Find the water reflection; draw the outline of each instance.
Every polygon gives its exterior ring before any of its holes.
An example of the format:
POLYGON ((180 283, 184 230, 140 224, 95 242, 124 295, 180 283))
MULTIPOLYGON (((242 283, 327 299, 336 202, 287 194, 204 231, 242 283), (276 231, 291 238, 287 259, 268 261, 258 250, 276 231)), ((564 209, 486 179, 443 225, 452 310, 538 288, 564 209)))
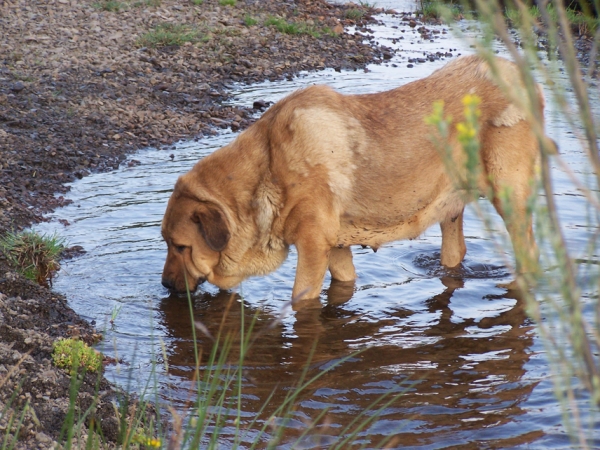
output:
MULTIPOLYGON (((311 375, 360 350, 360 354, 335 367, 300 397, 296 420, 287 431, 290 444, 317 413, 329 408, 316 433, 321 436, 302 443, 308 447, 326 444, 382 393, 404 393, 361 433, 357 442, 376 442, 389 435, 399 438, 394 445, 428 448, 453 447, 505 447, 570 448, 570 442, 561 423, 562 411, 555 398, 543 342, 524 315, 522 300, 497 287, 509 277, 505 262, 512 261, 510 246, 503 244, 504 225, 498 219, 486 234, 486 225, 468 208, 465 215, 467 258, 460 269, 452 272, 439 266, 440 233, 436 226, 414 241, 391 242, 375 255, 369 249, 352 249, 359 277, 355 285, 332 283, 317 301, 295 309, 284 308, 290 295, 295 271, 295 252, 276 273, 246 281, 240 295, 209 290, 194 297, 194 317, 206 325, 213 336, 221 328, 238 336, 242 320, 247 326, 255 316, 254 344, 244 364, 243 418, 251 421, 275 388, 275 395, 263 413, 263 420, 296 381, 315 344, 310 371, 311 375)), ((103 351, 126 364, 106 367, 106 376, 118 386, 141 392, 164 343, 169 372, 158 364, 156 380, 160 401, 173 402, 178 409, 194 396, 193 369, 195 365, 187 300, 167 297, 159 282, 166 249, 160 237, 160 221, 175 180, 198 160, 235 138, 226 132, 196 142, 181 142, 169 150, 149 149, 135 154, 141 165, 87 177, 73 184, 69 197, 74 202, 53 215, 72 224, 66 228, 56 221, 39 225, 40 232, 58 232, 73 245, 82 245, 88 253, 68 263, 56 280, 54 288, 66 294, 74 310, 103 327, 117 307, 120 312, 113 327, 106 327, 103 351)), ((344 93, 379 92, 427 75, 447 61, 440 60, 407 67, 407 59, 433 52, 469 53, 469 42, 457 40, 441 26, 435 42, 424 40, 399 16, 381 16, 383 26, 373 26, 375 39, 400 51, 387 63, 369 67, 368 73, 324 71, 316 74, 303 74, 290 81, 237 87, 236 104, 250 105, 258 98, 275 101, 297 88, 323 82, 344 93)), ((566 174, 554 166, 555 195, 569 248, 581 259, 594 259, 584 251, 595 231, 588 228, 586 203, 566 174)), ((557 142, 570 167, 582 180, 593 175, 576 134, 549 100, 548 132, 557 142)), ((204 365, 213 341, 199 333, 204 365)), ((582 420, 592 431, 600 428, 596 417, 584 416, 582 420)), ((576 399, 582 413, 591 410, 589 398, 576 399)), ((495 213, 487 202, 478 205, 494 221, 495 213)), ((228 430, 220 441, 225 449, 232 446, 228 430)), ((235 345, 230 356, 231 364, 237 364, 235 345)), ((583 312, 594 315, 592 300, 583 312)), ((598 294, 591 288, 588 299, 598 294)), ((257 434, 247 434, 246 443, 257 434)), ((494 47, 506 56, 496 42, 494 47)))
MULTIPOLYGON (((366 440, 374 444, 394 433, 399 444, 412 446, 489 441, 499 444, 506 433, 512 444, 524 444, 540 436, 541 430, 515 429, 515 418, 525 413, 521 406, 539 381, 524 379, 533 343, 533 325, 526 316, 523 301, 514 292, 491 295, 479 300, 489 302, 514 302, 513 307, 478 319, 457 319, 452 303, 454 295, 465 287, 465 279, 442 277, 442 291, 425 300, 421 311, 403 308, 400 300, 396 310, 382 320, 370 320, 348 300, 354 291, 352 284, 334 283, 328 289, 324 305, 315 300, 296 308, 292 332, 286 331, 279 317, 229 292, 203 293, 193 299, 194 320, 204 323, 212 336, 237 336, 229 357, 230 364, 238 364, 240 328, 254 323, 251 335, 252 346, 244 362, 244 411, 258 411, 270 397, 261 419, 266 420, 295 385, 310 356, 310 376, 359 350, 358 354, 337 366, 300 395, 296 415, 301 423, 315 416, 325 408, 329 410, 319 429, 319 434, 334 436, 383 393, 403 392, 401 396, 382 411, 380 419, 363 432, 366 440)), ((168 360, 172 375, 189 380, 179 394, 182 398, 190 398, 187 389, 192 389, 195 361, 187 299, 178 297, 163 298, 159 305, 161 321, 171 339, 168 351, 168 360)), ((214 343, 212 339, 197 331, 202 364, 206 364, 214 343)), ((302 431, 291 427, 287 438, 290 442, 302 431)), ((408 282, 403 288, 412 289, 408 282)))

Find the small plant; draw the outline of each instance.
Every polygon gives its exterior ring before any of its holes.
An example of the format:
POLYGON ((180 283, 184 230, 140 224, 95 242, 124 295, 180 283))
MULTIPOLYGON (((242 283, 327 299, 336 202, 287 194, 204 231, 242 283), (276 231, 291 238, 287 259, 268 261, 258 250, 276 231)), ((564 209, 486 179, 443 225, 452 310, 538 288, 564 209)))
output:
POLYGON ((111 0, 107 0, 105 1, 97 2, 92 4, 93 7, 104 11, 114 12, 118 12, 126 8, 127 5, 123 2, 111 0))
POLYGON ((451 2, 447 4, 441 1, 423 1, 421 4, 421 12, 424 19, 443 19, 450 20, 448 19, 457 20, 463 18, 461 7, 451 2))
POLYGON ((358 4, 364 8, 368 8, 371 9, 375 7, 375 2, 369 2, 365 0, 359 0, 358 4))
POLYGON ((237 2, 237 0, 219 0, 219 4, 222 6, 235 6, 237 2))
POLYGON ((20 273, 27 278, 40 284, 47 287, 60 267, 58 261, 60 254, 64 249, 64 239, 59 237, 55 234, 50 236, 41 235, 33 231, 20 232, 22 233, 10 232, 0 238, 0 249, 5 255, 9 263, 20 273))
POLYGON ((199 6, 203 4, 204 0, 191 0, 191 3, 196 6, 199 6))
POLYGON ((253 26, 257 24, 258 22, 257 20, 250 16, 251 15, 246 14, 243 19, 244 24, 247 26, 253 26))
POLYGON ((112 310, 110 322, 111 326, 114 326, 116 319, 119 314, 121 310, 123 305, 122 304, 120 305, 115 305, 112 310))
POLYGON ((314 37, 320 37, 320 33, 313 27, 300 23, 288 22, 281 18, 270 16, 265 20, 264 25, 267 26, 271 26, 275 27, 278 31, 282 33, 294 35, 301 34, 308 34, 314 37))
POLYGON ((74 371, 81 367, 90 372, 99 372, 102 366, 102 355, 82 341, 71 338, 60 339, 54 343, 52 356, 54 364, 58 367, 74 371))
POLYGON ((351 8, 345 12, 345 18, 356 21, 356 20, 360 20, 365 14, 362 10, 355 8, 351 8))
POLYGON ((174 46, 179 46, 186 42, 193 42, 198 40, 198 31, 186 25, 178 24, 164 23, 156 26, 153 31, 147 33, 140 38, 137 43, 141 47, 151 47, 174 46))
POLYGON ((279 31, 286 34, 300 34, 299 26, 294 23, 288 23, 283 19, 271 16, 266 19, 264 24, 267 26, 273 26, 279 31))

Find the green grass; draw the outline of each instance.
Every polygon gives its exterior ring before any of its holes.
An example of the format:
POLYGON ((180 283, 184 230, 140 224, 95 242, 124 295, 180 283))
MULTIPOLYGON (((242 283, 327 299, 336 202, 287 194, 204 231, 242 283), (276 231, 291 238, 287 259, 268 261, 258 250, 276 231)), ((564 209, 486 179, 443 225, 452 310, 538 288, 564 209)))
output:
POLYGON ((353 8, 346 10, 344 14, 344 17, 351 20, 359 20, 364 17, 365 13, 364 11, 356 8, 353 8))
POLYGON ((258 22, 258 20, 254 18, 247 14, 243 17, 243 21, 246 26, 253 26, 257 24, 258 22))
MULTIPOLYGON (((594 35, 600 24, 600 19, 591 15, 570 8, 565 9, 566 18, 573 30, 580 35, 594 35)), ((529 6, 524 13, 520 10, 509 8, 505 9, 505 16, 509 21, 510 24, 518 27, 523 25, 524 21, 532 19, 539 22, 543 21, 542 13, 537 5, 529 6)), ((547 13, 551 21, 556 23, 558 19, 558 11, 551 3, 547 8, 547 13)))
POLYGON ((199 6, 203 4, 204 2, 204 0, 191 0, 191 3, 196 6, 199 6))
POLYGON ((219 0, 219 4, 222 6, 234 6, 237 4, 237 0, 219 0))
POLYGON ((264 23, 265 26, 270 26, 276 28, 280 32, 285 34, 294 35, 307 34, 317 38, 321 36, 321 33, 313 26, 303 23, 292 22, 288 22, 284 19, 273 16, 269 16, 264 23))
POLYGON ((93 7, 104 11, 114 12, 118 12, 127 8, 127 4, 123 2, 112 0, 107 0, 98 2, 92 4, 93 7))
POLYGON ((41 235, 33 231, 26 231, 22 232, 8 232, 0 238, 0 249, 7 259, 10 265, 25 277, 42 285, 48 286, 55 274, 60 269, 59 260, 60 254, 65 248, 64 239, 59 237, 55 234, 50 236, 41 235))
POLYGON ((164 23, 156 26, 153 30, 145 34, 137 40, 137 45, 141 47, 152 47, 175 46, 179 46, 187 42, 197 42, 200 38, 199 31, 187 25, 179 24, 164 23))
POLYGON ((434 19, 457 20, 461 19, 463 16, 461 6, 452 2, 434 1, 421 1, 421 13, 424 19, 434 19))

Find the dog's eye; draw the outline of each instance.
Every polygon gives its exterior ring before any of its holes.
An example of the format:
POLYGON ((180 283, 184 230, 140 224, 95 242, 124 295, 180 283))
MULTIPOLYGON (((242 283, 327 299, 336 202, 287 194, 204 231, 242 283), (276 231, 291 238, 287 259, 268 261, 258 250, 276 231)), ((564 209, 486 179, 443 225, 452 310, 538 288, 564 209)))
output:
POLYGON ((180 245, 176 245, 175 248, 178 253, 183 253, 184 251, 187 247, 185 246, 180 245))

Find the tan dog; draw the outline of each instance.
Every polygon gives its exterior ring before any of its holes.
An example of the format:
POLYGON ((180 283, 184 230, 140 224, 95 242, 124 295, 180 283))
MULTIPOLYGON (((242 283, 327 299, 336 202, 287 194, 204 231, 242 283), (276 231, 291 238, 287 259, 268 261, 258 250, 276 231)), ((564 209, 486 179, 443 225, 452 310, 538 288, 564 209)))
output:
MULTIPOLYGON (((278 268, 287 257, 289 245, 297 246, 298 258, 293 298, 318 298, 327 268, 335 280, 348 281, 356 279, 350 246, 360 244, 377 248, 385 242, 416 237, 432 225, 440 222, 442 234, 441 264, 451 268, 461 263, 466 251, 463 233, 463 209, 469 197, 453 182, 439 149, 432 143, 433 127, 424 123, 436 99, 445 101, 444 113, 456 119, 450 126, 451 163, 460 173, 465 154, 456 139, 455 124, 464 118, 462 99, 470 93, 480 97, 480 163, 479 189, 488 195, 505 222, 514 247, 531 262, 538 258, 527 203, 532 191, 535 165, 539 157, 539 143, 523 110, 508 101, 504 91, 493 82, 490 67, 477 56, 460 57, 426 78, 383 93, 345 96, 323 86, 313 86, 296 92, 275 104, 255 123, 230 144, 205 157, 177 181, 162 223, 162 234, 169 248, 161 284, 174 291, 194 290, 204 279, 223 289, 234 287, 247 277, 266 274, 278 268), (510 212, 503 211, 499 193, 509 197, 510 212)), ((494 66, 508 87, 522 87, 515 64, 498 58, 494 66)), ((538 100, 543 109, 543 97, 538 85, 538 100)))

